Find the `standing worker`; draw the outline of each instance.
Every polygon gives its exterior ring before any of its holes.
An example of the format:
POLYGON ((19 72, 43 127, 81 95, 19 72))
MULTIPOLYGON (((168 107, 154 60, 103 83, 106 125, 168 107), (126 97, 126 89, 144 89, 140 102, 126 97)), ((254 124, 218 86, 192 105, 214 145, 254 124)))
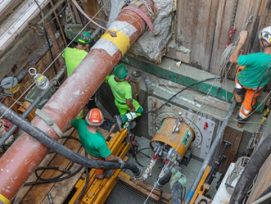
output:
POLYGON ((241 128, 243 127, 250 114, 252 111, 257 99, 264 87, 269 81, 271 73, 271 69, 268 68, 271 66, 271 26, 262 29, 259 35, 260 43, 262 50, 264 51, 247 55, 243 55, 239 56, 240 51, 245 42, 247 38, 247 31, 240 31, 240 39, 236 47, 231 55, 229 59, 231 63, 237 63, 237 71, 235 81, 235 88, 233 92, 233 95, 237 103, 241 103, 243 101, 237 117, 238 121, 237 127, 241 128), (242 100, 244 96, 244 101, 242 100))
MULTIPOLYGON (((74 48, 67 47, 64 51, 62 55, 62 56, 65 60, 65 63, 67 68, 67 72, 68 78, 71 74, 81 62, 85 57, 88 53, 86 50, 89 46, 89 43, 93 40, 91 39, 91 35, 88 31, 84 31, 78 35, 77 40, 78 43, 76 47, 74 48)), ((95 97, 95 95, 93 95, 89 101, 88 104, 88 109, 90 109, 92 107, 96 107, 94 99, 95 97)), ((83 117, 83 110, 81 110, 78 115, 77 118, 82 119, 83 117)))
MULTIPOLYGON (((104 137, 99 131, 98 133, 98 128, 104 121, 103 115, 101 111, 96 108, 92 108, 89 112, 85 118, 85 120, 79 119, 74 119, 71 124, 73 127, 77 128, 80 140, 82 144, 92 159, 103 161, 117 161, 123 165, 124 164, 123 160, 116 156, 112 155, 110 150, 107 145, 104 137)), ((96 169, 96 178, 99 179, 108 178, 112 176, 114 171, 110 170, 96 169)))
POLYGON ((136 100, 132 98, 132 90, 131 86, 128 81, 130 80, 130 78, 127 72, 127 70, 126 66, 122 65, 117 65, 114 69, 114 75, 107 76, 105 80, 110 86, 114 96, 115 100, 114 99, 115 104, 118 108, 120 115, 115 116, 116 121, 120 130, 123 123, 124 123, 123 128, 132 128, 130 124, 130 122, 136 118, 136 117, 140 116, 143 111, 143 109, 140 105, 136 100))

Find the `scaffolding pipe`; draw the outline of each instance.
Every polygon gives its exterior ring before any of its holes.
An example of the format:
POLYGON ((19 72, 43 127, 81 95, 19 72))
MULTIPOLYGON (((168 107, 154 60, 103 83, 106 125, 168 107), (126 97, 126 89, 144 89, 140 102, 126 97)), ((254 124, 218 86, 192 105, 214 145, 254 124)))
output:
MULTIPOLYGON (((130 10, 122 10, 119 15, 116 21, 111 24, 109 29, 116 31, 117 37, 112 37, 107 31, 96 43, 91 49, 89 53, 57 91, 45 105, 42 109, 54 122, 62 131, 66 130, 71 122, 103 82, 106 77, 120 60, 129 48, 144 31, 146 28, 146 24, 142 17, 130 10)), ((50 150, 25 132, 23 132, 8 150, 0 159, 0 201, 3 199, 11 200, 50 150)), ((30 122, 55 140, 59 139, 57 133, 41 119, 37 116, 30 122)), ((148 10, 143 4, 139 9, 144 13, 148 15, 148 10)), ((148 5, 153 10, 154 4, 151 0, 147 0, 148 5)))
POLYGON ((205 170, 209 163, 217 147, 218 144, 219 146, 219 141, 221 141, 223 134, 231 116, 234 109, 236 105, 236 102, 234 98, 233 101, 230 107, 222 124, 217 134, 207 155, 197 176, 191 188, 186 197, 185 204, 189 204, 201 179, 205 170))

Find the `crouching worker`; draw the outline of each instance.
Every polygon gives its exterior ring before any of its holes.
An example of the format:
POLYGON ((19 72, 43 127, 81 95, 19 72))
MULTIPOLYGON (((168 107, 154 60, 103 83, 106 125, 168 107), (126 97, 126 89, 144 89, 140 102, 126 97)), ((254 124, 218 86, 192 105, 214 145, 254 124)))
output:
POLYGON ((116 121, 120 130, 123 123, 123 128, 127 129, 127 128, 131 129, 131 121, 135 119, 136 117, 140 116, 143 111, 143 109, 140 105, 136 100, 132 98, 132 89, 130 84, 129 83, 130 78, 127 72, 127 70, 126 66, 122 65, 117 65, 114 69, 114 75, 107 76, 105 80, 110 86, 114 96, 115 100, 114 99, 115 104, 118 108, 120 115, 115 116, 116 121))
MULTIPOLYGON (((104 122, 104 118, 102 113, 99 109, 95 108, 94 108, 89 111, 89 112, 85 118, 85 120, 81 119, 74 119, 71 124, 73 127, 77 128, 80 140, 82 144, 92 159, 103 161, 117 161, 122 164, 124 163, 119 157, 112 155, 110 150, 107 145, 106 141, 104 137, 101 133, 97 131, 98 127, 104 122)), ((96 169, 96 178, 99 179, 108 178, 112 176, 114 171, 110 170, 96 169)))

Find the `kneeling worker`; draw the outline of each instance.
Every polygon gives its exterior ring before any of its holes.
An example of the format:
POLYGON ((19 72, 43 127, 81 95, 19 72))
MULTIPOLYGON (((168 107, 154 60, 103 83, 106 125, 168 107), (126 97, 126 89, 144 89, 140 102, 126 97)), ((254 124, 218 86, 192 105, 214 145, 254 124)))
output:
POLYGON ((271 72, 270 68, 271 64, 271 26, 265 28, 261 31, 259 36, 262 52, 255 53, 247 55, 239 55, 241 49, 245 42, 247 38, 247 31, 241 31, 239 35, 240 39, 236 47, 230 57, 230 62, 238 64, 235 82, 235 88, 233 92, 234 97, 237 103, 242 103, 237 119, 238 119, 238 127, 242 128, 246 122, 252 111, 256 102, 257 98, 263 90, 270 80, 271 72))
MULTIPOLYGON (((110 150, 107 145, 104 137, 101 133, 97 131, 98 127, 104 122, 103 114, 102 113, 99 109, 95 108, 94 108, 89 111, 89 112, 86 117, 85 120, 79 119, 74 119, 71 124, 73 127, 77 128, 80 139, 82 144, 92 159, 103 161, 117 161, 122 164, 124 163, 119 157, 112 155, 110 150)), ((112 176, 114 171, 110 170, 96 169, 96 178, 99 179, 108 178, 112 176)))
POLYGON ((120 115, 116 116, 115 117, 117 123, 119 127, 120 130, 123 123, 125 123, 122 128, 132 128, 130 127, 129 126, 130 122, 136 118, 136 117, 140 116, 143 111, 143 109, 137 101, 132 98, 132 90, 131 86, 128 81, 130 80, 130 78, 127 72, 127 70, 126 66, 122 65, 117 65, 114 69, 114 75, 107 76, 105 80, 110 86, 114 96, 115 100, 114 99, 115 104, 118 108, 120 115))

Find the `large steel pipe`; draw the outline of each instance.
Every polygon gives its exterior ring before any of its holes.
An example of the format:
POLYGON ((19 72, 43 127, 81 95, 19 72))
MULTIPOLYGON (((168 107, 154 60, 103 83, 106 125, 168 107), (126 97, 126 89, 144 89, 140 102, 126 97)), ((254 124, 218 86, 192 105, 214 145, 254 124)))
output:
MULTIPOLYGON (((94 94, 106 77, 123 56, 132 43, 144 32, 146 24, 138 14, 130 10, 122 10, 119 15, 116 21, 111 24, 110 29, 116 31, 117 37, 112 37, 106 32, 97 43, 93 47, 89 53, 72 74, 61 86, 42 109, 46 113, 50 116, 59 128, 64 131, 93 94, 94 94)), ((0 198, 3 197, 9 200, 13 198, 16 193, 32 173, 50 150, 25 132, 20 135, 20 136, 3 156, 0 160, 0 198)), ((56 140, 60 139, 51 127, 46 124, 43 120, 36 116, 31 123, 56 140)), ((140 10, 147 14, 148 10, 145 6, 141 6, 140 10)), ((151 0, 146 1, 153 10, 154 5, 151 0)))

